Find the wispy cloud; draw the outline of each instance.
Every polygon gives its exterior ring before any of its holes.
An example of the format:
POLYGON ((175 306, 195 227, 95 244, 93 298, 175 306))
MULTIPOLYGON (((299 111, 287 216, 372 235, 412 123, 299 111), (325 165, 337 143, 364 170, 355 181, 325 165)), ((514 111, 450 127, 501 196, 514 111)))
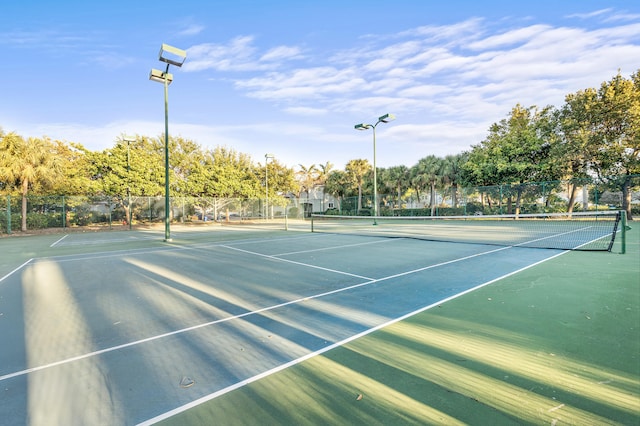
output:
POLYGON ((284 62, 302 58, 302 48, 295 46, 276 46, 263 52, 256 46, 254 37, 245 35, 236 37, 225 44, 217 43, 210 43, 195 45, 188 49, 190 59, 183 69, 190 71, 197 71, 210 70, 231 72, 236 71, 262 71, 275 69, 284 62))
POLYGON ((606 8, 604 9, 600 9, 595 11, 583 13, 578 13, 567 15, 568 18, 572 18, 587 19, 600 16, 611 13, 614 10, 611 8, 606 8))
POLYGON ((600 18, 603 22, 607 23, 622 22, 629 22, 636 21, 640 18, 640 14, 636 13, 630 13, 623 11, 619 11, 612 8, 604 8, 606 9, 601 9, 591 12, 583 13, 579 13, 567 15, 567 18, 575 18, 585 20, 595 18, 600 18))
POLYGON ((277 61, 293 59, 297 59, 302 57, 302 52, 299 47, 291 46, 278 46, 278 47, 271 49, 261 56, 259 60, 262 61, 277 61))
POLYGON ((191 36, 199 34, 203 31, 204 31, 205 27, 203 25, 195 24, 190 24, 185 28, 179 31, 177 35, 184 36, 191 36))

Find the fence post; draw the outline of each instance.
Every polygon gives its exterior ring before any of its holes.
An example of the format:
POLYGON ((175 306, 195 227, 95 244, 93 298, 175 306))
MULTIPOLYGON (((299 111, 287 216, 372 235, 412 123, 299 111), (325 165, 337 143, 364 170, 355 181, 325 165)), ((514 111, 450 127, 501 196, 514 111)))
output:
POLYGON ((622 210, 621 213, 621 254, 625 254, 626 252, 626 238, 627 222, 627 218, 626 211, 622 210))
POLYGON ((10 234, 12 233, 11 226, 11 196, 9 195, 7 195, 7 213, 6 217, 7 221, 7 233, 10 234))
POLYGON ((65 229, 66 227, 66 208, 65 197, 63 194, 62 199, 62 228, 65 229))

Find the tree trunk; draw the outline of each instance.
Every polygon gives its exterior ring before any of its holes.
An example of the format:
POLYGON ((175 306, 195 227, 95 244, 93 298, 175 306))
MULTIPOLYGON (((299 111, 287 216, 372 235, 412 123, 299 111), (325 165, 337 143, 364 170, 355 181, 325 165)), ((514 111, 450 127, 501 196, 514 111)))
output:
POLYGON ((572 213, 574 208, 576 196, 577 189, 577 185, 569 183, 570 189, 570 194, 568 203, 568 207, 567 209, 568 213, 572 213))
POLYGON ((631 208, 631 193, 630 186, 631 180, 630 176, 626 176, 622 187, 623 203, 622 207, 626 212, 628 222, 633 220, 631 208))
POLYGON ((516 204, 515 209, 515 213, 516 217, 519 215, 521 210, 522 194, 523 191, 521 186, 519 186, 517 191, 516 204))
POLYGON ((430 186, 430 206, 431 210, 430 215, 433 216, 434 216, 435 212, 435 185, 433 182, 430 186))
POLYGON ((456 184, 454 185, 452 185, 452 202, 453 208, 457 208, 458 206, 458 200, 457 193, 458 185, 456 184))
POLYGON ((26 178, 22 183, 22 206, 21 228, 22 232, 27 232, 27 201, 28 187, 29 183, 26 178))

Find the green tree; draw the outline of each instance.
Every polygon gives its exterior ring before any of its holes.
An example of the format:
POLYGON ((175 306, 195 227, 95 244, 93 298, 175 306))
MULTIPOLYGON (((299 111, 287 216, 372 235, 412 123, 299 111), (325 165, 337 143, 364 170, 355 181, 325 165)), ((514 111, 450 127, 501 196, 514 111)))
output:
POLYGON ((448 155, 444 158, 442 166, 442 181, 451 188, 452 206, 457 209, 458 206, 458 190, 463 178, 463 174, 462 170, 464 165, 468 159, 468 154, 464 153, 454 155, 448 155))
POLYGON ((226 198, 256 198, 261 196, 262 192, 262 186, 254 165, 251 160, 250 156, 225 147, 216 147, 211 154, 213 160, 211 176, 212 181, 211 196, 226 198))
POLYGON ((20 136, 14 133, 9 133, 0 139, 0 181, 6 182, 8 190, 17 190, 21 196, 22 221, 21 226, 22 231, 27 231, 27 211, 28 207, 27 196, 30 190, 44 192, 52 187, 57 178, 62 175, 61 163, 56 155, 55 145, 47 138, 30 138, 26 141, 20 136))
POLYGON ((332 195, 337 198, 341 210, 342 202, 343 198, 348 195, 350 188, 351 184, 347 172, 338 170, 330 172, 325 182, 324 191, 327 193, 332 195))
POLYGON ((431 211, 431 217, 435 214, 436 187, 442 180, 443 164, 443 160, 433 155, 430 155, 419 160, 419 162, 412 168, 411 181, 417 192, 425 190, 428 186, 430 195, 429 204, 431 211))
POLYGON ((317 175, 317 186, 321 186, 322 192, 322 200, 323 204, 322 206, 324 209, 325 193, 325 184, 334 166, 331 162, 327 162, 324 164, 320 164, 317 175))
MULTIPOLYGON (((487 138, 479 144, 474 146, 469 154, 469 159, 464 166, 467 170, 467 177, 478 183, 482 182, 486 185, 513 184, 509 187, 515 187, 516 201, 515 213, 519 215, 525 182, 532 182, 558 179, 558 171, 550 156, 552 144, 555 139, 552 135, 554 113, 552 107, 547 107, 541 110, 536 107, 525 108, 518 104, 512 110, 507 118, 491 126, 487 138)), ((509 193, 509 205, 512 197, 509 193)))
POLYGON ((355 159, 348 162, 345 168, 348 181, 353 188, 357 188, 358 193, 357 204, 358 215, 362 209, 362 190, 365 179, 372 169, 372 168, 367 159, 355 159))
MULTIPOLYGON (((314 187, 318 181, 318 171, 317 166, 313 164, 307 167, 299 163, 299 169, 296 173, 299 183, 300 191, 306 193, 306 197, 308 200, 311 191, 314 187)), ((300 197, 303 195, 300 193, 300 197)))
POLYGON ((596 121, 593 115, 597 94, 596 89, 587 89, 565 96, 565 103, 556 113, 556 120, 558 141, 553 147, 551 155, 552 159, 555 163, 561 178, 569 181, 568 192, 569 197, 568 204, 568 211, 573 212, 578 188, 590 179, 590 168, 596 154, 597 146, 594 137, 596 121))
POLYGON ((299 184, 296 180, 294 169, 287 167, 276 159, 269 163, 269 183, 270 193, 275 196, 291 193, 299 193, 299 184))
POLYGON ((640 173, 640 68, 632 75, 631 79, 625 79, 619 73, 610 81, 603 83, 597 93, 596 112, 593 116, 599 125, 595 128, 594 135, 598 148, 595 152, 593 167, 599 178, 610 185, 622 191, 623 197, 623 208, 627 213, 628 219, 633 220, 631 209, 631 190, 632 176, 640 173))
POLYGON ((380 177, 384 188, 394 194, 396 198, 395 205, 397 208, 401 207, 401 202, 403 195, 410 189, 410 170, 407 166, 402 165, 391 167, 381 170, 380 177))

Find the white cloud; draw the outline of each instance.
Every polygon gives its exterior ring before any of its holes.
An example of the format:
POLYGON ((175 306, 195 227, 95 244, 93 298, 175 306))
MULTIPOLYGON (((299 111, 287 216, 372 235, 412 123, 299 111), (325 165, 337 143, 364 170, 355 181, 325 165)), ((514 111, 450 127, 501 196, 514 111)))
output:
POLYGON ((539 24, 516 29, 499 34, 487 37, 468 44, 466 47, 473 50, 486 50, 515 45, 526 42, 547 31, 552 27, 548 25, 539 24))
POLYGON ((205 28, 203 25, 195 24, 190 24, 184 29, 180 31, 179 30, 179 35, 182 36, 191 36, 196 35, 202 32, 205 28))
POLYGON ((605 22, 631 21, 635 21, 639 19, 640 19, 640 14, 634 13, 616 13, 605 19, 605 22))
POLYGON ((566 17, 571 18, 587 19, 611 13, 614 10, 610 8, 606 8, 604 9, 600 9, 592 12, 571 14, 566 17))
POLYGON ((261 68, 254 56, 256 49, 253 45, 254 38, 250 36, 242 36, 232 39, 227 45, 210 43, 201 44, 193 46, 187 49, 189 59, 182 68, 186 71, 201 71, 210 69, 220 71, 257 70, 261 68))
POLYGON ((326 115, 328 110, 318 108, 306 107, 290 107, 284 109, 284 111, 293 115, 308 116, 310 117, 326 115))
POLYGON ((285 46, 278 46, 278 47, 271 49, 261 56, 260 61, 279 61, 285 59, 296 59, 301 57, 301 49, 297 47, 285 46))

